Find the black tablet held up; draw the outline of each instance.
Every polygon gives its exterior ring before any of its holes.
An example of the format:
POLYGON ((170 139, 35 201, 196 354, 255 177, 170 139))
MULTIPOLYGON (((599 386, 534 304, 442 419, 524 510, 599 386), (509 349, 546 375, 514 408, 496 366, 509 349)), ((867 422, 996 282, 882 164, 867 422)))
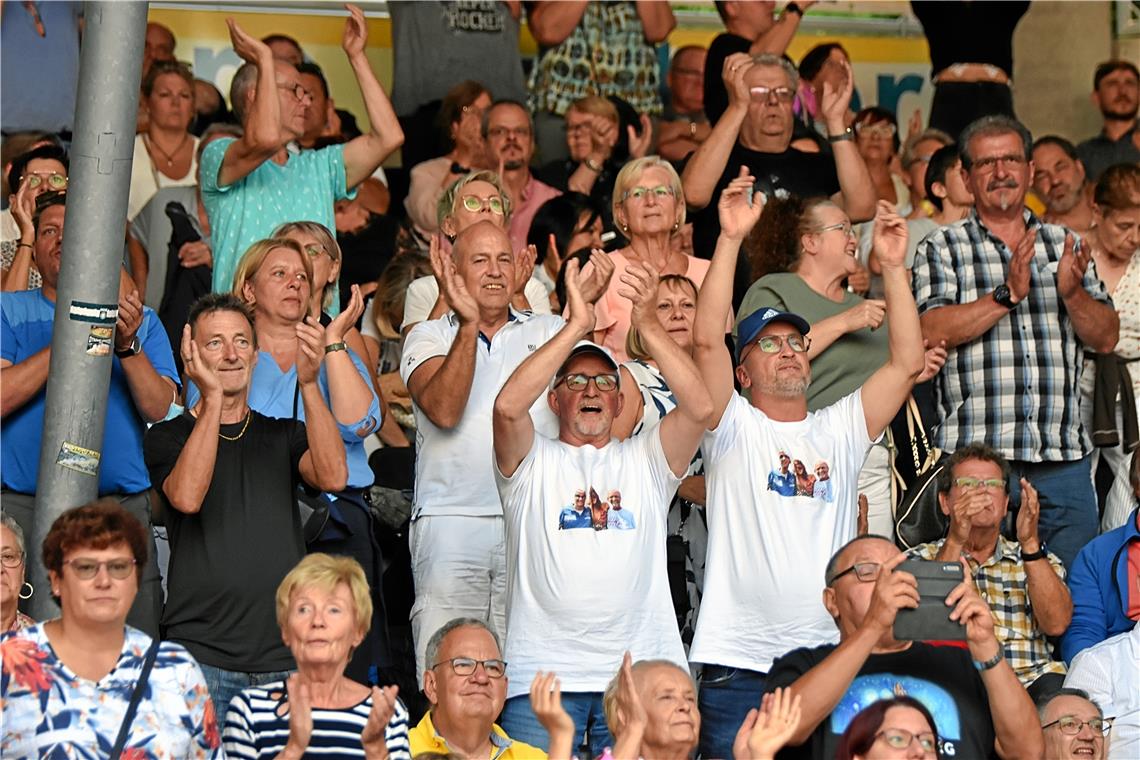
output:
POLYGON ((906 608, 899 610, 893 628, 893 635, 897 640, 942 641, 966 640, 965 626, 948 618, 953 608, 945 604, 946 597, 963 579, 963 569, 958 561, 950 561, 909 559, 897 566, 896 571, 906 571, 917 579, 920 598, 919 607, 914 609, 906 608))

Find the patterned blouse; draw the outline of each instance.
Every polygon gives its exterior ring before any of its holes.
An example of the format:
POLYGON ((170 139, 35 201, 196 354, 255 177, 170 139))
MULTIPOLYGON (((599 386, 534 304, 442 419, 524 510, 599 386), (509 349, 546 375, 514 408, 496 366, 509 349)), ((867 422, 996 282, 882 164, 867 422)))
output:
MULTIPOLYGON (((152 639, 137 629, 126 627, 122 653, 114 668, 97 683, 73 674, 55 653, 41 623, 24 630, 6 633, 0 639, 0 701, 3 711, 3 734, 0 740, 0 756, 9 757, 105 758, 110 754, 152 639)), ((163 642, 130 729, 122 757, 126 760, 149 758, 223 758, 214 709, 199 665, 181 645, 163 642)))

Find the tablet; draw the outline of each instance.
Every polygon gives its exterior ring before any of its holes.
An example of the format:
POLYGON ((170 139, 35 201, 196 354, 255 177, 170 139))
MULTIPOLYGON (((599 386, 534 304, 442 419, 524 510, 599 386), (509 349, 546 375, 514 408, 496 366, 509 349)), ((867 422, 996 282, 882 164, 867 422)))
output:
POLYGON ((958 561, 949 561, 909 559, 897 566, 896 570, 911 573, 917 579, 920 603, 916 609, 905 608, 898 611, 893 629, 893 635, 898 640, 939 641, 966 641, 965 626, 948 618, 953 609, 945 604, 946 597, 963 579, 963 568, 958 561))

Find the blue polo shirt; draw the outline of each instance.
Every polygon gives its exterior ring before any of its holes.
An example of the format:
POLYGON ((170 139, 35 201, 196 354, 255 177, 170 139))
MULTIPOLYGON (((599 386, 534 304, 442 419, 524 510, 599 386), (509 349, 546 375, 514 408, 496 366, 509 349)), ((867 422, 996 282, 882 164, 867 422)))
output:
MULTIPOLYGON (((119 359, 113 356, 99 476, 99 495, 139 493, 151 486, 143 457, 142 442, 147 425, 136 409, 119 359)), ((26 403, 4 418, 0 426, 2 472, 0 476, 5 489, 27 494, 34 494, 37 482, 46 392, 42 389, 26 403)), ((0 294, 0 358, 17 365, 51 344, 56 304, 43 296, 42 289, 0 294)), ((155 312, 144 306, 144 316, 138 334, 144 352, 159 375, 169 378, 179 386, 178 374, 167 335, 155 312)))

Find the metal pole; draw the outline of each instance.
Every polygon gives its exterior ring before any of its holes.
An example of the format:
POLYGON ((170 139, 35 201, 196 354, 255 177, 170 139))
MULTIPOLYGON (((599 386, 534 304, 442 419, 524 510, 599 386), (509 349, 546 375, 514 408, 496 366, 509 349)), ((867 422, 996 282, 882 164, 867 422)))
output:
MULTIPOLYGON (((110 351, 91 350, 89 341, 105 345, 106 329, 115 325, 139 93, 139 81, 148 8, 147 2, 87 2, 69 173, 70 180, 50 360, 31 546, 39 547, 55 519, 65 511, 97 497, 99 456, 118 456, 118 451, 101 452, 112 362, 110 351)), ((42 620, 58 615, 58 608, 46 592, 33 595, 32 616, 42 620)), ((42 590, 50 588, 42 562, 28 562, 33 584, 42 590)))

